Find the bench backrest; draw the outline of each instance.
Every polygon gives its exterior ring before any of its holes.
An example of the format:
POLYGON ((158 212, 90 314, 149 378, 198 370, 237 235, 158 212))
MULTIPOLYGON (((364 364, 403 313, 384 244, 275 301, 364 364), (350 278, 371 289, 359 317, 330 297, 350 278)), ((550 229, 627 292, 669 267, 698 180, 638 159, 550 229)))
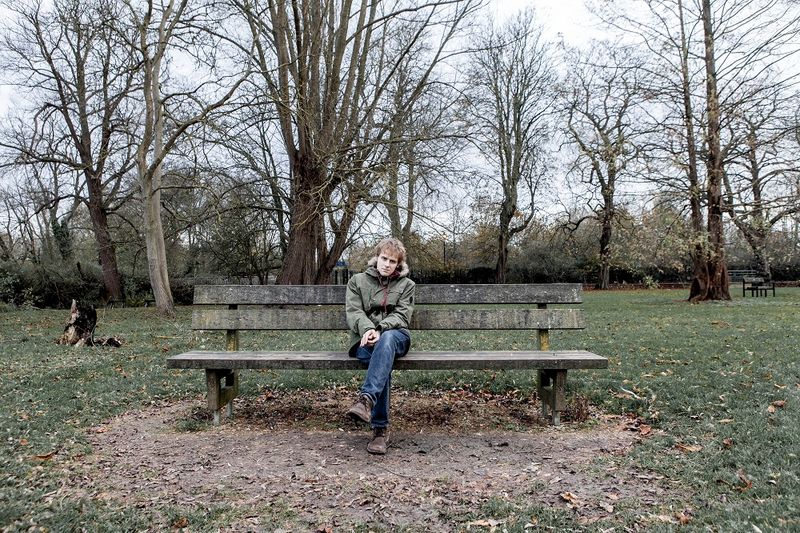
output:
POLYGON ((743 284, 746 285, 759 285, 764 283, 764 278, 760 277, 744 277, 743 280, 743 284))
POLYGON ((759 274, 758 270, 748 269, 742 269, 740 270, 734 269, 728 271, 729 278, 731 282, 741 281, 748 277, 758 276, 759 274))
MULTIPOLYGON (((581 309, 560 308, 548 309, 547 304, 581 304, 581 284, 434 285, 417 284, 415 296, 415 309, 410 326, 412 330, 539 330, 539 349, 549 350, 549 329, 583 329, 584 319, 581 309), (477 303, 481 308, 463 308, 477 303), (429 304, 437 308, 425 308, 429 304)), ((238 347, 238 330, 342 330, 347 328, 344 306, 346 286, 340 285, 231 285, 211 286, 195 287, 194 300, 195 307, 191 327, 196 330, 224 330, 228 332, 228 350, 238 347)))

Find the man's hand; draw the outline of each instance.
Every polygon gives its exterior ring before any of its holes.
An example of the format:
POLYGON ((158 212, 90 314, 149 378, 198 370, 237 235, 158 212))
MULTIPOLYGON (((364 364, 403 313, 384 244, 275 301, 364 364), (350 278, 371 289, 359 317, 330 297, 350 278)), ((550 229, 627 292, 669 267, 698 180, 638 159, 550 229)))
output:
POLYGON ((380 337, 380 332, 374 329, 370 329, 362 336, 360 344, 361 347, 366 346, 371 346, 375 345, 380 337))

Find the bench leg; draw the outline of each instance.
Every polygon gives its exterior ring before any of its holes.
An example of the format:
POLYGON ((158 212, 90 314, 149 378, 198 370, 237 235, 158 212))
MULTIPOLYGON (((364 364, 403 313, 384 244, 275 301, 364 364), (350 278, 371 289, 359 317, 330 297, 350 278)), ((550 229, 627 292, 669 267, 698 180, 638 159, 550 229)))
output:
POLYGON ((233 400, 238 394, 239 386, 238 371, 226 369, 206 369, 207 394, 208 408, 212 411, 214 420, 214 425, 219 425, 220 421, 220 409, 227 404, 227 415, 230 419, 233 415, 233 400))
POLYGON ((553 425, 560 425, 560 412, 564 410, 565 406, 565 390, 567 370, 562 370, 540 370, 538 373, 539 380, 538 387, 538 393, 542 406, 542 412, 544 417, 548 417, 548 408, 552 416, 552 421, 553 425))

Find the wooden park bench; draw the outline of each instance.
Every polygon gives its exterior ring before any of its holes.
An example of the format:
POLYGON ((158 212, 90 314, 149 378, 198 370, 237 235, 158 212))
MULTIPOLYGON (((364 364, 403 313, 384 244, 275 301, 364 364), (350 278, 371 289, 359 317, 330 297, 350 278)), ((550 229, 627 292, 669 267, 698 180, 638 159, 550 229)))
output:
MULTIPOLYGON (((538 393, 544 416, 550 411, 554 425, 558 424, 564 407, 567 370, 608 368, 607 358, 582 350, 551 351, 549 330, 583 329, 585 324, 582 309, 546 308, 550 304, 581 304, 581 284, 532 284, 528 285, 417 285, 411 326, 412 330, 537 330, 538 346, 520 350, 494 351, 413 351, 395 361, 394 368, 401 370, 455 370, 462 369, 497 370, 538 369, 538 393), (437 308, 425 308, 431 303, 437 308)), ((256 286, 225 285, 221 286, 196 286, 195 291, 192 330, 221 330, 226 332, 226 349, 222 351, 192 351, 168 357, 166 367, 177 369, 205 369, 208 407, 214 414, 214 424, 219 424, 221 408, 227 405, 227 416, 232 417, 233 400, 239 391, 239 369, 355 370, 364 368, 357 359, 349 357, 346 351, 240 351, 239 346, 239 331, 251 330, 347 330, 344 304, 346 287, 341 285, 317 286, 292 286, 262 285, 256 286)))
POLYGON ((775 287, 774 282, 767 281, 762 277, 744 277, 742 280, 742 293, 744 298, 749 291, 751 297, 757 297, 763 295, 765 298, 771 290, 774 298, 775 294, 775 287))
POLYGON ((736 282, 743 281, 745 277, 756 277, 760 274, 758 271, 751 269, 728 269, 728 274, 730 282, 736 282))

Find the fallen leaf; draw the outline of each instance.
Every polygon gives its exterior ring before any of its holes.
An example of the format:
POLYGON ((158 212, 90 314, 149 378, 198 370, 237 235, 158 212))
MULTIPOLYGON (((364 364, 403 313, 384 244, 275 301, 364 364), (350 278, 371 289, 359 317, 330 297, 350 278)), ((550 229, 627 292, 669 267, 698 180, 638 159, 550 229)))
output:
POLYGON ((609 513, 613 513, 614 511, 614 506, 608 503, 604 502, 598 502, 598 506, 604 510, 609 513))
POLYGON ((718 423, 722 424, 726 424, 733 423, 734 421, 734 419, 722 419, 718 421, 720 422, 718 423))
POLYGON ((739 491, 743 492, 753 487, 752 481, 748 479, 744 470, 740 469, 737 473, 738 477, 742 483, 742 485, 735 488, 739 491))
POLYGON ((691 517, 684 512, 681 512, 676 514, 676 518, 678 522, 679 523, 683 525, 687 524, 691 521, 691 517))
POLYGON ((650 425, 645 424, 641 424, 639 427, 639 433, 644 436, 650 435, 652 431, 652 429, 650 425))
POLYGON ((784 400, 779 400, 772 402, 771 405, 777 408, 784 408, 786 404, 786 401, 784 400))
POLYGON ((722 442, 724 447, 727 448, 728 448, 732 447, 733 443, 733 439, 731 438, 724 438, 722 442))
POLYGON ((579 503, 579 500, 573 493, 569 492, 565 492, 560 494, 560 497, 565 501, 569 503, 569 504, 576 505, 579 503))
POLYGON ((333 531, 332 526, 326 525, 319 525, 315 531, 315 533, 333 533, 333 531))
POLYGON ((57 450, 54 450, 50 452, 45 454, 34 455, 34 459, 45 461, 43 460, 50 460, 56 454, 57 450))
POLYGON ((22 446, 26 446, 30 443, 29 442, 27 439, 23 438, 21 438, 19 442, 20 445, 22 446))
POLYGON ((689 445, 680 443, 675 445, 675 449, 676 448, 685 453, 689 453, 698 452, 704 448, 700 445, 689 445))
POLYGON ((181 517, 174 522, 173 521, 172 527, 175 529, 180 529, 188 527, 189 523, 189 521, 187 517, 181 517))

